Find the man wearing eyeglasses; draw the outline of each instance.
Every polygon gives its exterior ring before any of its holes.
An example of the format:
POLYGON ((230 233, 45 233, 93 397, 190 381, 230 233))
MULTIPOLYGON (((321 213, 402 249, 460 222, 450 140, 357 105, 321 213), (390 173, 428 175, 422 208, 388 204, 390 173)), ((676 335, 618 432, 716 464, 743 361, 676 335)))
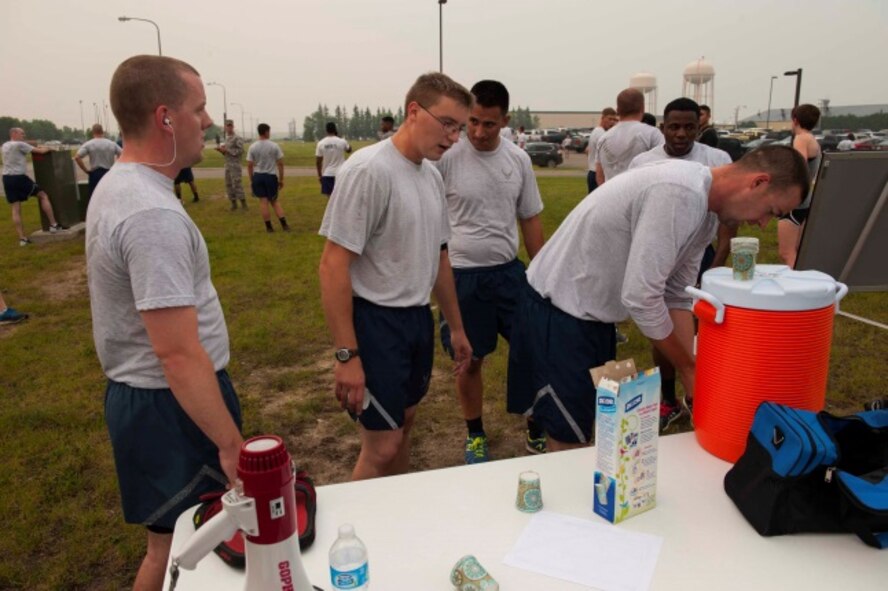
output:
POLYGON ((450 232, 442 178, 431 161, 439 160, 457 141, 468 117, 472 98, 467 90, 444 74, 432 73, 420 76, 406 95, 404 121, 394 136, 357 152, 338 170, 336 190, 329 201, 319 233, 327 238, 319 269, 322 303, 335 347, 335 394, 339 402, 358 422, 362 447, 352 477, 356 480, 406 472, 409 464, 409 437, 418 404, 428 390, 432 370, 434 328, 429 302, 432 291, 449 325, 457 375, 466 371, 472 351, 462 325, 447 249, 450 232))
MULTIPOLYGON (((485 356, 495 351, 499 334, 508 340, 511 334, 512 320, 519 296, 526 288, 525 265, 517 258, 519 243, 519 225, 531 260, 543 245, 543 234, 539 215, 543 207, 529 155, 499 133, 509 122, 509 92, 501 82, 483 79, 472 87, 474 102, 468 121, 467 142, 462 142, 447 152, 437 165, 443 176, 452 232, 448 253, 454 273, 461 315, 473 349, 473 358, 466 372, 456 379, 457 396, 466 422, 465 460, 467 464, 486 462, 488 458, 488 442, 482 419, 483 395, 482 367, 485 356)), ((528 421, 527 450, 533 454, 545 451, 545 438, 532 421, 528 421)), ((450 354, 450 328, 445 319, 441 318, 441 341, 450 354)))

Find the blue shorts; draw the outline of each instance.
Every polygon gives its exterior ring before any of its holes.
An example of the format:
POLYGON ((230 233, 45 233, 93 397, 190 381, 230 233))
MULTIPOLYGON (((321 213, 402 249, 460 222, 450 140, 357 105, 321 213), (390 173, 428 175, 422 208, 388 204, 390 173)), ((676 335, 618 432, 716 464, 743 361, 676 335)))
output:
MULTIPOLYGON (((507 263, 490 267, 453 269, 459 307, 465 331, 473 350, 473 357, 479 359, 495 351, 499 334, 509 341, 511 337, 513 317, 527 284, 524 264, 518 258, 507 263)), ((454 355, 450 340, 450 329, 444 317, 442 313, 439 317, 441 341, 444 348, 453 359, 454 355)))
POLYGON ((578 319, 560 310, 528 286, 515 317, 509 356, 507 410, 512 413, 530 415, 555 440, 566 443, 588 443, 592 436, 595 413, 595 390, 589 370, 616 358, 615 324, 578 319))
MULTIPOLYGON (((105 416, 110 436, 118 478, 125 521, 160 529, 174 527, 177 518, 183 511, 199 502, 199 497, 205 493, 224 489, 228 482, 218 460, 218 449, 186 414, 169 389, 143 389, 108 380, 105 397, 105 416)), ((216 373, 225 404, 240 430, 241 414, 239 401, 226 371, 222 370, 216 373)))
POLYGON ((587 188, 589 193, 593 192, 598 186, 597 182, 596 171, 588 170, 587 173, 587 188))
POLYGON ((189 183, 194 181, 193 173, 191 168, 182 168, 179 172, 174 180, 174 184, 189 183))
POLYGON ((88 173, 88 183, 90 194, 94 192, 96 187, 101 179, 107 173, 109 169, 99 167, 92 170, 88 173))
POLYGON ((369 407, 357 418, 365 429, 378 431, 398 429, 404 425, 405 409, 415 406, 427 393, 430 381, 434 350, 434 328, 432 315, 429 306, 422 306, 399 308, 379 306, 364 299, 355 297, 353 301, 354 326, 365 376, 366 395, 370 397, 369 407))
POLYGON ((260 198, 266 198, 272 201, 276 200, 278 196, 278 178, 276 174, 262 173, 254 173, 251 182, 251 189, 254 196, 260 198))
POLYGON ((35 195, 41 192, 40 187, 31 179, 26 175, 4 175, 2 176, 4 190, 7 202, 11 204, 18 202, 25 202, 30 196, 35 195))
POLYGON ((332 194, 335 184, 335 176, 322 176, 320 180, 321 182, 321 193, 328 196, 332 194))

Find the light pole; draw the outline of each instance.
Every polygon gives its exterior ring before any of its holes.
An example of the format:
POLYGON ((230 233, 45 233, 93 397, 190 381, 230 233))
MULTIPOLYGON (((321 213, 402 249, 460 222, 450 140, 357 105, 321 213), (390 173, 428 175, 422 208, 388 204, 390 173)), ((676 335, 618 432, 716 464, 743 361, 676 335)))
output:
POLYGON ((227 121, 227 94, 226 89, 224 85, 216 82, 208 82, 207 85, 210 86, 218 86, 222 88, 223 92, 223 119, 222 124, 224 128, 225 121, 227 121))
POLYGON ((241 118, 241 132, 242 134, 246 134, 246 130, 244 126, 244 116, 243 105, 239 103, 233 101, 231 105, 239 107, 241 118))
POLYGON ((99 112, 98 107, 96 102, 93 102, 94 110, 94 123, 99 123, 99 112))
POLYGON ((438 0, 439 10, 439 72, 443 73, 443 5, 446 4, 447 0, 438 0))
POLYGON ((796 85, 794 107, 798 107, 800 100, 800 90, 802 78, 802 68, 798 68, 797 70, 787 71, 784 74, 784 76, 797 76, 796 85))
POLYGON ((739 105, 735 107, 735 123, 734 130, 736 131, 738 128, 738 121, 739 113, 740 109, 745 108, 747 107, 744 105, 739 105))
POLYGON ((770 76, 770 83, 769 98, 768 103, 766 129, 770 129, 770 113, 772 101, 773 84, 777 77, 778 76, 770 76))
POLYGON ((255 129, 254 120, 252 114, 253 113, 247 112, 247 116, 249 116, 251 123, 249 130, 249 140, 252 141, 253 137, 253 130, 255 129))
POLYGON ((121 16, 117 18, 120 22, 135 21, 147 22, 153 25, 156 29, 157 33, 158 55, 162 56, 161 40, 161 36, 159 26, 153 21, 149 19, 134 17, 121 16))
POLYGON ((86 132, 84 120, 83 109, 83 101, 81 98, 79 101, 80 113, 81 125, 81 129, 85 137, 86 132))

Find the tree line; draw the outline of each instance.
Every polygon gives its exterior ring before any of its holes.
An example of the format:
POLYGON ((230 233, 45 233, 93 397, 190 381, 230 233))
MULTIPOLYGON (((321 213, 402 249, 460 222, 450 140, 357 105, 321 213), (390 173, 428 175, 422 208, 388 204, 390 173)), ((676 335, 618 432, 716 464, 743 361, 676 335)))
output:
MULTIPOLYGON (((317 141, 326 135, 326 123, 331 122, 336 124, 339 134, 354 140, 369 139, 375 139, 382 117, 389 116, 395 120, 395 127, 399 126, 404 118, 403 107, 399 106, 396 111, 379 107, 373 111, 368 107, 360 108, 355 104, 349 112, 348 107, 336 105, 332 110, 325 104, 319 103, 317 109, 304 119, 303 126, 302 139, 307 142, 317 141)), ((517 107, 510 111, 510 127, 516 129, 521 126, 530 129, 538 127, 540 118, 532 115, 529 108, 517 107)))

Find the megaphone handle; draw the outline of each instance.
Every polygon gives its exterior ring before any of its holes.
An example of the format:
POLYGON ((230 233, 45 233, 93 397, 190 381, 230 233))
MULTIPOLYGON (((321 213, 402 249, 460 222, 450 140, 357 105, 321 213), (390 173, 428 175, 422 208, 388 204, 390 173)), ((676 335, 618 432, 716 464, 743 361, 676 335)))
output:
POLYGON ((209 520, 187 540, 183 549, 172 561, 173 565, 189 570, 193 570, 201 559, 220 543, 232 537, 238 529, 238 525, 233 516, 224 510, 209 520))

